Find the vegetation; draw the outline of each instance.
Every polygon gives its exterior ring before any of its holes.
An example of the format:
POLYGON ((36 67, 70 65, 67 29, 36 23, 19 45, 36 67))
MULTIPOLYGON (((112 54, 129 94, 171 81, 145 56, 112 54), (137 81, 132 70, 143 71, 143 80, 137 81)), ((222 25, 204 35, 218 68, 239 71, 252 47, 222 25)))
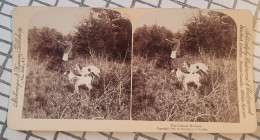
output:
POLYGON ((93 9, 89 17, 81 20, 76 27, 76 32, 73 34, 64 35, 55 30, 47 27, 29 29, 28 59, 23 112, 23 118, 58 119, 95 119, 118 120, 130 120, 130 113, 133 120, 168 121, 228 122, 239 122, 239 117, 236 72, 236 26, 233 20, 229 17, 221 13, 215 12, 209 12, 205 13, 201 12, 187 20, 184 25, 185 29, 182 31, 174 33, 165 27, 156 25, 137 28, 134 34, 134 40, 132 74, 132 89, 131 88, 131 45, 132 39, 131 25, 130 21, 115 11, 103 9, 93 9), (89 91, 85 86, 80 87, 79 93, 74 93, 74 85, 69 83, 68 79, 60 71, 60 65, 63 52, 63 48, 57 44, 57 40, 63 41, 66 40, 73 42, 72 56, 66 64, 66 69, 71 71, 76 63, 80 63, 84 66, 91 65, 97 66, 101 71, 101 78, 94 78, 92 83, 93 89, 89 91), (203 74, 200 81, 202 85, 197 91, 195 86, 191 84, 188 92, 184 92, 181 84, 177 79, 170 71, 173 67, 177 67, 184 71, 182 65, 185 60, 194 63, 200 62, 206 64, 209 68, 209 75, 203 74), (175 59, 170 58, 171 51, 170 46, 164 39, 176 38, 181 40, 181 52, 182 56, 175 59), (131 90, 132 90, 132 101, 130 100, 131 90))
POLYGON ((133 76, 133 105, 132 114, 134 120, 169 121, 184 121, 213 122, 239 122, 239 118, 236 69, 236 26, 233 20, 226 15, 218 12, 210 12, 204 13, 200 11, 197 15, 191 17, 184 23, 185 29, 175 34, 165 27, 157 26, 159 25, 145 26, 136 29, 134 33, 134 45, 133 76), (184 60, 193 63, 203 63, 209 67, 209 74, 201 74, 201 81, 202 86, 197 90, 195 85, 189 85, 189 91, 184 92, 182 85, 171 71, 175 66, 185 72, 183 65, 184 60), (181 45, 180 47, 182 56, 175 59, 170 58, 171 50, 165 39, 176 38, 181 40, 181 45))
POLYGON ((214 56, 217 58, 221 58, 236 57, 236 39, 237 41, 236 32, 236 25, 232 18, 222 13, 213 11, 206 13, 201 11, 196 15, 189 18, 184 24, 185 29, 181 31, 174 33, 165 27, 156 25, 148 26, 144 25, 143 27, 137 28, 134 34, 134 55, 149 59, 156 59, 156 66, 160 68, 169 68, 170 63, 171 45, 165 39, 177 38, 181 41, 181 45, 180 50, 182 55, 191 55, 202 56, 206 54, 214 56))
POLYGON ((130 118, 130 94, 131 70, 130 66, 131 50, 131 23, 117 12, 111 10, 93 9, 90 14, 89 18, 81 20, 75 28, 78 30, 73 34, 63 35, 54 29, 47 27, 29 29, 28 48, 28 57, 26 81, 23 111, 23 118, 60 119, 95 119, 118 120, 125 120, 130 118), (60 65, 63 52, 63 48, 57 42, 57 40, 63 41, 66 40, 73 42, 72 56, 66 64, 66 70, 71 70, 76 73, 73 68, 77 62, 83 66, 94 65, 101 70, 101 77, 93 79, 92 83, 93 89, 89 91, 85 86, 81 86, 78 93, 74 93, 74 85, 69 83, 69 79, 60 72, 60 65))
POLYGON ((192 56, 194 57, 186 56, 180 58, 176 58, 171 64, 179 68, 184 71, 182 67, 183 61, 189 59, 191 63, 197 62, 201 62, 207 65, 210 69, 208 75, 205 74, 201 76, 201 81, 202 86, 197 90, 195 85, 190 84, 188 87, 190 91, 184 92, 181 84, 174 75, 167 69, 163 69, 155 68, 156 63, 155 59, 150 61, 141 57, 134 57, 133 78, 133 104, 132 115, 134 120, 168 121, 179 121, 220 122, 238 122, 239 120, 237 87, 236 70, 236 59, 229 60, 225 60, 208 57, 204 60, 200 57, 192 56))
POLYGON ((131 48, 132 30, 131 22, 124 17, 122 17, 120 13, 112 10, 100 9, 93 9, 93 11, 88 19, 83 19, 76 27, 77 31, 75 35, 75 39, 73 40, 73 44, 75 44, 75 49, 81 56, 85 57, 91 55, 101 55, 105 54, 108 58, 114 61, 116 60, 120 61, 124 60, 125 61, 130 62, 131 58, 130 52, 131 48))

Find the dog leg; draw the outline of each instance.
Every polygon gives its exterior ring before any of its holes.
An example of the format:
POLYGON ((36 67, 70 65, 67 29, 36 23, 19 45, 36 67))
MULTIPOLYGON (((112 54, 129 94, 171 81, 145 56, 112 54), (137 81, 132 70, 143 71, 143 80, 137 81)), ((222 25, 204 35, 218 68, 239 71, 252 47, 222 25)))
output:
POLYGON ((185 82, 183 82, 184 91, 188 91, 187 83, 185 82))
POLYGON ((78 93, 79 91, 78 85, 76 83, 75 85, 75 92, 78 93))
POLYGON ((199 89, 201 85, 199 81, 196 82, 197 87, 197 91, 199 89))
POLYGON ((93 87, 92 88, 91 84, 86 84, 87 88, 88 86, 88 91, 90 91, 93 87))

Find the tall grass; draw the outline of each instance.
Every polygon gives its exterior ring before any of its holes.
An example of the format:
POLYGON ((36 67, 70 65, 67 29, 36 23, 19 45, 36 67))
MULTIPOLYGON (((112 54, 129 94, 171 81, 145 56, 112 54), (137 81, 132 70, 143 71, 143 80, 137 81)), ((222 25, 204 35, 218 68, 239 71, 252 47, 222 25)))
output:
POLYGON ((78 63, 84 66, 91 65, 97 66, 101 71, 101 78, 94 78, 92 82, 93 89, 89 92, 86 86, 80 86, 79 93, 74 93, 74 85, 69 83, 69 80, 63 74, 58 71, 48 69, 49 66, 48 61, 40 62, 33 59, 28 59, 27 71, 25 89, 23 112, 23 118, 55 119, 95 119, 118 120, 125 120, 130 118, 129 114, 130 106, 130 64, 122 62, 109 61, 104 57, 93 56, 87 59, 77 57, 74 59, 66 62, 66 70, 72 70, 71 67, 78 63))
POLYGON ((164 69, 156 67, 159 61, 155 59, 151 60, 137 56, 135 56, 133 62, 133 98, 132 119, 137 120, 164 121, 212 122, 239 122, 238 95, 236 74, 236 60, 217 59, 209 56, 204 57, 194 56, 185 56, 172 60, 171 65, 185 71, 182 67, 183 62, 188 59, 190 63, 202 62, 209 67, 209 75, 205 74, 201 76, 201 81, 202 85, 197 91, 195 85, 189 85, 188 88, 189 88, 188 92, 184 92, 183 89, 182 84, 178 82, 176 76, 170 73, 170 69, 164 69))
MULTIPOLYGON (((239 118, 236 71, 236 59, 218 59, 208 56, 203 57, 195 56, 185 56, 175 59, 170 62, 173 67, 177 67, 184 71, 182 65, 184 60, 188 60, 192 63, 201 62, 205 63, 209 68, 209 74, 200 76, 202 85, 197 91, 195 86, 190 84, 188 92, 184 92, 181 83, 178 82, 176 77, 168 69, 157 67, 159 62, 155 59, 151 60, 138 56, 134 56, 132 72, 133 76, 132 85, 133 83, 132 91, 132 120, 139 120, 162 121, 217 122, 239 122, 239 118)), ((89 92, 87 88, 83 86, 80 87, 79 93, 74 93, 74 85, 69 83, 68 79, 64 75, 58 71, 48 69, 48 61, 42 62, 32 59, 28 59, 23 112, 23 118, 56 119, 95 119, 118 120, 130 120, 130 96, 131 88, 130 83, 131 79, 130 72, 131 68, 129 63, 110 61, 105 56, 93 56, 87 59, 79 57, 66 62, 66 70, 72 70, 71 67, 78 63, 82 64, 83 66, 94 65, 101 69, 101 77, 94 79, 92 83, 93 89, 89 92)))

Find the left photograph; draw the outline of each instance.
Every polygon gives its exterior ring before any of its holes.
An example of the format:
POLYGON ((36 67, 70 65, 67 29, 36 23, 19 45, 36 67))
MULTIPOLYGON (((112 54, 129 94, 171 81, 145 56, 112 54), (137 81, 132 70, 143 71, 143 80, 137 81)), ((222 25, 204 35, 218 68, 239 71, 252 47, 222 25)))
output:
POLYGON ((52 9, 44 10, 36 14, 30 19, 28 35, 28 48, 24 100, 22 114, 22 118, 47 119, 79 119, 102 120, 130 120, 130 114, 131 75, 131 52, 132 26, 130 20, 124 15, 119 12, 112 10, 98 8, 80 9, 64 8, 66 9, 52 9))

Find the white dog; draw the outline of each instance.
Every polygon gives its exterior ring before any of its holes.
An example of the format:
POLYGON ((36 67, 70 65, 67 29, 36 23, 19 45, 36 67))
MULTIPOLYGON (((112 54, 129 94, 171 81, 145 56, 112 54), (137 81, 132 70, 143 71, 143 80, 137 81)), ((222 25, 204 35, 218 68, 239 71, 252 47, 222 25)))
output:
POLYGON ((89 75, 85 76, 78 76, 71 72, 71 71, 67 71, 63 74, 66 76, 67 76, 70 82, 70 83, 74 84, 75 89, 75 93, 76 91, 78 94, 79 90, 79 86, 82 85, 86 85, 89 91, 92 89, 91 82, 93 78, 91 72, 89 75))
POLYGON ((193 73, 184 73, 180 70, 177 68, 176 68, 171 71, 171 72, 175 74, 176 74, 176 76, 179 82, 181 82, 183 86, 185 91, 189 90, 188 89, 188 83, 192 83, 196 84, 197 88, 198 89, 201 85, 200 80, 199 82, 200 78, 200 75, 196 73, 192 74, 193 73))
POLYGON ((187 71, 193 74, 198 72, 201 71, 207 74, 208 74, 208 68, 205 64, 201 63, 190 64, 189 62, 185 61, 184 60, 183 66, 186 70, 187 68, 187 71))
POLYGON ((80 75, 85 76, 90 74, 91 73, 92 73, 97 76, 100 77, 100 71, 96 66, 92 65, 86 67, 82 67, 80 64, 76 64, 74 70, 76 70, 80 75))

